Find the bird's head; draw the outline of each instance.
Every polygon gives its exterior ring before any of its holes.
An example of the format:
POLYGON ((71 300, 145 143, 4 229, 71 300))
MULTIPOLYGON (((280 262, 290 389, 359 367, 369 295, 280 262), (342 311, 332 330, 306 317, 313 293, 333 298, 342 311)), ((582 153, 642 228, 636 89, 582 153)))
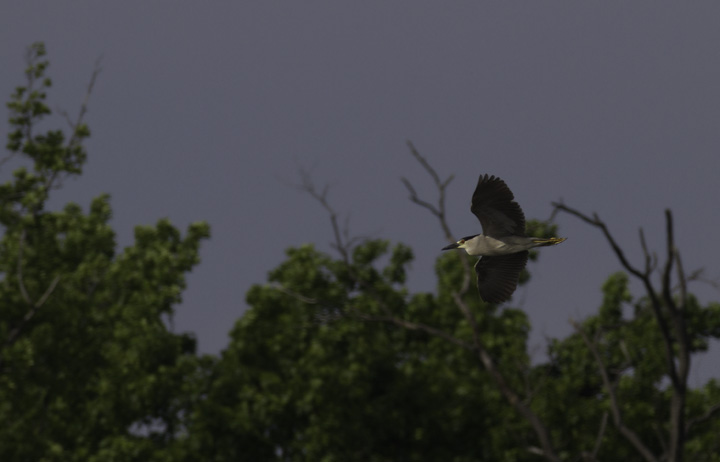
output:
POLYGON ((440 250, 463 249, 467 249, 467 245, 468 241, 479 235, 471 235, 473 236, 468 236, 463 238, 458 241, 443 248, 440 250))

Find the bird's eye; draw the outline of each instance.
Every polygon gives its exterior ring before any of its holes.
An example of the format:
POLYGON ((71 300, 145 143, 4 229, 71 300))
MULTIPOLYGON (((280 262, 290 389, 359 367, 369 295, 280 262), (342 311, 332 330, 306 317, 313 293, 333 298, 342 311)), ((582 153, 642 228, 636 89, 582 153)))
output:
POLYGON ((459 242, 459 244, 464 244, 465 242, 464 238, 463 240, 462 238, 459 242))

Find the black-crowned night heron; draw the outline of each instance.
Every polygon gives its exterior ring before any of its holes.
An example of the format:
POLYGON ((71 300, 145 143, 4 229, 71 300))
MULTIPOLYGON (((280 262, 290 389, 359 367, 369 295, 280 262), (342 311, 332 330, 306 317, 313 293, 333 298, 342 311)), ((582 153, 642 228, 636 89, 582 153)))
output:
POLYGON ((464 249, 471 256, 482 256, 475 265, 478 289, 481 298, 488 303, 500 303, 508 300, 516 289, 520 273, 527 263, 528 257, 528 250, 535 247, 555 245, 563 242, 567 238, 539 238, 527 237, 525 233, 525 217, 518 203, 514 201, 514 196, 503 180, 487 175, 481 175, 472 198, 471 211, 480 221, 484 233, 465 237, 455 243, 445 247, 441 250, 464 249))

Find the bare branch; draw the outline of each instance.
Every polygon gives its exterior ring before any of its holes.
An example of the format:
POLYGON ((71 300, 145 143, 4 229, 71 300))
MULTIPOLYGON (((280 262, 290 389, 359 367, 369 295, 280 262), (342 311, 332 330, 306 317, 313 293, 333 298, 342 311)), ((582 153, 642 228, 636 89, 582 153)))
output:
MULTIPOLYGON (((510 403, 532 426, 540 442, 542 449, 536 448, 538 454, 542 454, 546 459, 555 461, 559 459, 555 452, 547 429, 540 419, 507 382, 483 344, 480 335, 480 330, 474 315, 462 298, 469 291, 472 271, 468 260, 463 254, 458 254, 463 268, 463 282, 459 291, 453 294, 453 298, 457 307, 463 314, 471 327, 473 334, 473 342, 483 369, 489 373, 504 396, 510 403)), ((448 177, 445 181, 441 181, 439 175, 419 153, 412 143, 408 141, 408 146, 414 158, 419 162, 432 178, 438 191, 438 204, 435 206, 419 198, 414 187, 407 179, 401 178, 409 192, 411 201, 429 210, 439 221, 446 238, 450 243, 455 241, 446 220, 445 207, 445 189, 454 177, 448 177)))
POLYGON ((280 284, 273 284, 272 286, 273 288, 302 302, 308 304, 319 304, 318 300, 314 298, 304 296, 285 287, 280 284))
POLYGON ((672 337, 665 317, 662 312, 662 303, 650 279, 651 272, 646 271, 642 272, 629 263, 622 250, 617 243, 604 222, 600 220, 596 213, 591 218, 584 214, 561 203, 553 203, 552 205, 558 210, 563 211, 579 218, 587 223, 600 229, 624 268, 630 273, 642 281, 649 298, 652 309, 661 331, 665 347, 664 351, 668 370, 668 374, 674 386, 678 388, 680 384, 674 360, 673 347, 674 342, 672 337))
POLYGON ((437 207, 433 206, 427 202, 420 199, 409 181, 403 177, 402 180, 411 195, 411 200, 416 203, 428 209, 440 220, 441 226, 448 242, 455 242, 445 219, 445 190, 454 177, 452 174, 445 181, 441 181, 437 172, 432 168, 424 157, 422 157, 411 141, 407 141, 407 144, 413 157, 419 162, 432 178, 438 190, 438 203, 437 207))
MULTIPOLYGON (((686 277, 686 282, 700 282, 708 285, 716 289, 720 289, 720 280, 708 278, 704 276, 705 270, 704 268, 698 268, 688 275, 686 277)), ((679 286, 675 286, 673 290, 679 289, 679 286)))
POLYGON ((23 276, 22 264, 23 258, 23 251, 24 243, 26 236, 26 231, 27 230, 23 229, 20 236, 18 244, 18 252, 17 273, 17 277, 20 291, 23 298, 29 305, 33 305, 24 283, 23 276))
MULTIPOLYGON (((35 303, 31 298, 24 283, 22 260, 23 260, 23 252, 24 242, 26 238, 26 232, 23 228, 18 244, 18 254, 17 275, 20 292, 23 299, 30 307, 18 324, 13 327, 8 334, 3 344, 3 349, 11 346, 16 342, 25 327, 35 315, 39 309, 43 306, 54 291, 61 278, 59 275, 53 279, 41 297, 35 303)), ((4 358, 0 355, 0 372, 4 367, 4 358)))
MULTIPOLYGON (((102 57, 99 57, 96 61, 92 74, 86 90, 85 96, 75 121, 74 123, 70 116, 66 111, 61 110, 57 111, 65 118, 71 129, 71 135, 68 141, 66 148, 69 152, 81 142, 80 131, 83 121, 88 109, 88 103, 98 76, 102 70, 100 65, 102 57)), ((62 186, 63 177, 59 171, 54 169, 45 182, 45 189, 48 190, 62 186)))
POLYGON ((5 342, 5 347, 14 344, 25 325, 32 319, 38 310, 44 304, 55 289, 60 280, 60 276, 56 276, 50 284, 43 295, 38 302, 32 305, 18 325, 15 326, 10 332, 5 342))
POLYGON ((410 200, 415 203, 427 209, 434 215, 439 218, 443 218, 443 213, 437 208, 433 205, 419 198, 416 191, 410 182, 405 178, 401 176, 401 180, 407 189, 410 194, 410 200))
POLYGON ((434 336, 439 337, 465 349, 473 352, 476 348, 471 344, 464 341, 440 329, 421 323, 408 321, 394 316, 376 316, 366 315, 358 312, 355 316, 362 320, 380 322, 386 322, 391 323, 409 330, 417 330, 422 331, 434 336))
POLYGON ((607 423, 608 417, 608 413, 604 411, 600 427, 596 441, 591 455, 594 461, 595 460, 599 451, 605 431, 607 423))
MULTIPOLYGON (((419 198, 415 189, 409 181, 405 178, 401 178, 401 180, 408 190, 410 194, 410 200, 415 203, 429 210, 438 219, 446 239, 449 242, 456 242, 446 220, 445 205, 445 190, 454 177, 452 174, 445 181, 441 181, 438 174, 420 154, 409 140, 407 143, 413 157, 419 162, 432 178, 436 186, 438 193, 438 204, 435 206, 426 201, 419 198)), ((458 252, 457 254, 460 259, 463 269, 463 279, 459 293, 461 296, 466 294, 469 290, 472 277, 472 271, 468 260, 465 255, 458 252)))
POLYGON ((610 233, 604 222, 600 220, 597 214, 593 214, 592 218, 578 211, 560 203, 553 202, 552 204, 556 210, 560 210, 575 216, 585 222, 600 229, 603 233, 624 267, 632 274, 641 279, 646 278, 649 274, 641 272, 633 266, 630 263, 625 256, 624 253, 610 233))
POLYGON ((102 56, 100 56, 96 61, 95 66, 88 84, 84 99, 74 125, 71 124, 73 131, 73 133, 68 143, 69 148, 75 145, 79 141, 78 137, 77 130, 81 125, 86 114, 89 101, 91 95, 98 76, 102 70, 101 64, 102 56))
POLYGON ((662 277, 662 292, 664 301, 671 317, 678 346, 676 375, 672 377, 673 389, 670 406, 670 443, 668 452, 671 460, 676 460, 683 450, 685 438, 685 407, 687 382, 690 366, 690 347, 683 310, 686 298, 686 283, 678 251, 674 242, 674 230, 672 212, 667 208, 665 212, 666 220, 667 258, 662 277), (674 265, 677 261, 678 272, 680 276, 681 294, 681 306, 678 306, 672 292, 671 274, 674 265))
POLYGON ((478 353, 479 359, 484 369, 491 375, 499 389, 504 396, 510 403, 532 426, 539 440, 542 447, 542 455, 549 460, 556 461, 561 460, 555 453, 548 430, 540 419, 516 392, 512 388, 507 382, 484 345, 480 337, 480 330, 476 320, 472 312, 462 298, 461 294, 454 293, 453 298, 457 306, 466 318, 472 329, 475 348, 478 353))
POLYGON ((55 289, 60 280, 60 276, 56 276, 50 284, 43 295, 41 297, 36 303, 35 306, 39 308, 46 302, 55 289))
POLYGON ((679 284, 680 300, 680 308, 683 309, 687 306, 687 281, 681 259, 679 250, 676 249, 674 253, 677 265, 677 272, 679 284))
POLYGON ((594 343, 590 341, 586 333, 578 323, 571 319, 569 322, 582 338, 594 358, 604 385, 610 398, 610 405, 613 416, 614 425, 620 432, 635 448, 643 457, 647 462, 656 462, 657 458, 652 453, 643 443, 635 432, 626 426, 622 418, 622 414, 615 392, 615 387, 611 384, 606 367, 594 343))
POLYGON ((667 252, 667 258, 662 277, 662 289, 663 297, 668 308, 673 315, 676 312, 678 308, 672 296, 671 273, 675 257, 676 250, 674 244, 674 235, 672 214, 669 209, 665 211, 666 217, 667 252))
POLYGON ((452 180, 453 176, 452 174, 450 177, 443 182, 440 180, 439 176, 435 170, 431 167, 425 158, 420 155, 420 154, 414 146, 412 142, 408 140, 407 144, 412 154, 431 176, 435 182, 438 187, 442 189, 452 180))
POLYGON ((415 330, 422 331, 434 336, 439 337, 465 349, 471 351, 475 350, 474 346, 440 329, 421 323, 408 321, 391 315, 383 316, 377 316, 364 314, 361 310, 351 307, 346 307, 342 309, 337 308, 328 303, 322 302, 314 298, 306 297, 287 288, 279 284, 273 284, 273 288, 302 302, 308 304, 319 305, 326 308, 344 312, 343 317, 350 318, 354 318, 366 321, 391 323, 409 330, 415 330))
POLYGON ((696 425, 709 420, 713 418, 720 413, 720 403, 717 403, 712 406, 703 414, 694 418, 688 420, 686 424, 686 433, 690 433, 689 432, 692 426, 696 425))
POLYGON ((657 262, 657 258, 655 254, 651 254, 648 250, 645 237, 643 228, 641 226, 639 229, 639 235, 642 248, 645 259, 645 274, 649 274, 653 272, 656 267, 657 262))
POLYGON ((0 167, 1 167, 6 163, 10 161, 18 152, 19 151, 13 151, 15 152, 11 152, 7 155, 4 158, 0 159, 0 167))
POLYGON ((602 230, 604 234, 624 268, 643 282, 655 318, 659 326, 663 340, 668 376, 672 384, 673 392, 670 399, 669 444, 664 458, 671 460, 681 460, 684 446, 686 425, 684 421, 687 393, 687 381, 691 364, 690 351, 690 341, 687 334, 684 309, 687 297, 687 282, 674 240, 674 230, 672 213, 668 208, 665 212, 666 222, 666 245, 667 257, 661 277, 661 284, 659 296, 650 278, 655 266, 649 255, 643 232, 641 231, 640 238, 645 258, 645 271, 641 272, 630 264, 603 222, 595 215, 591 218, 562 204, 552 204, 559 210, 565 211, 602 230), (671 279, 673 267, 677 262, 678 276, 680 280, 680 307, 674 297, 671 279))
POLYGON ((336 212, 329 204, 327 200, 327 196, 329 189, 329 185, 324 186, 322 192, 318 191, 308 172, 300 168, 301 184, 296 187, 308 194, 321 204, 322 207, 328 212, 335 239, 334 247, 341 255, 345 263, 349 266, 350 262, 350 246, 343 238, 343 234, 338 223, 338 217, 336 212))
MULTIPOLYGON (((344 316, 363 320, 390 323, 409 330, 418 330, 446 340, 467 350, 477 352, 479 360, 478 367, 489 373, 501 392, 510 403, 533 427, 542 448, 536 450, 547 459, 553 461, 559 461, 552 444, 549 432, 540 419, 511 387, 484 346, 480 337, 480 329, 474 315, 462 298, 469 289, 471 269, 467 258, 459 254, 464 270, 464 280, 460 291, 452 295, 455 303, 470 324, 473 334, 473 342, 469 343, 433 326, 406 320, 393 315, 392 311, 373 287, 369 286, 354 272, 348 256, 347 242, 343 240, 337 222, 337 215, 327 201, 327 187, 320 193, 305 172, 300 172, 303 182, 300 188, 308 193, 323 206, 330 216, 331 224, 336 237, 336 246, 341 253, 350 273, 350 277, 371 296, 385 315, 381 316, 367 314, 350 306, 340 309, 344 316)), ((451 233, 446 221, 444 200, 445 189, 452 179, 452 176, 442 182, 437 173, 417 151, 412 144, 408 143, 412 154, 431 176, 438 190, 439 199, 437 206, 419 198, 415 189, 407 179, 401 179, 409 192, 411 200, 425 208, 437 217, 448 240, 453 241, 451 233)), ((296 297, 309 303, 322 305, 317 300, 307 297, 296 297)), ((288 293, 286 288, 283 293, 288 293)))

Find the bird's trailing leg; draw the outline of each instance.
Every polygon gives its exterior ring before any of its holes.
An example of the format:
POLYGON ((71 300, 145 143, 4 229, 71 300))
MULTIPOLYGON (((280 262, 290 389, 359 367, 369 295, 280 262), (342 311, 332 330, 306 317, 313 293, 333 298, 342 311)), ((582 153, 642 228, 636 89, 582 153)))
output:
POLYGON ((533 239, 533 242, 537 247, 542 246, 547 246, 556 245, 560 243, 565 241, 567 238, 558 238, 555 237, 551 238, 541 238, 533 239))

